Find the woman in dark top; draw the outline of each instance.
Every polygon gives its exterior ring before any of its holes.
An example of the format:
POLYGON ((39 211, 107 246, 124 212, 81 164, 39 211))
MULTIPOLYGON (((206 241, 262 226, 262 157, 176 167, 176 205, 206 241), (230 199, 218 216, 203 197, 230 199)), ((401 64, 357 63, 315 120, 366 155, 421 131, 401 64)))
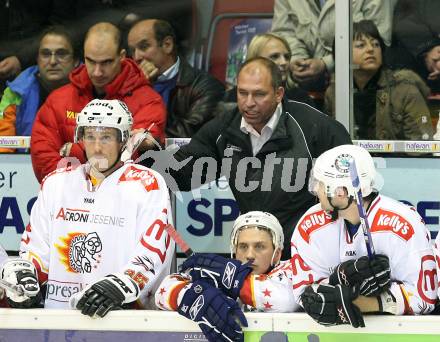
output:
MULTIPOLYGON (((374 23, 368 20, 364 20, 353 24, 353 78, 354 90, 353 94, 354 134, 354 139, 403 140, 432 140, 433 129, 429 110, 426 103, 426 98, 429 93, 429 89, 420 77, 412 71, 403 69, 394 71, 386 68, 383 62, 384 43, 374 23)), ((326 92, 325 105, 326 111, 335 117, 335 102, 334 97, 335 87, 334 78, 326 92)))

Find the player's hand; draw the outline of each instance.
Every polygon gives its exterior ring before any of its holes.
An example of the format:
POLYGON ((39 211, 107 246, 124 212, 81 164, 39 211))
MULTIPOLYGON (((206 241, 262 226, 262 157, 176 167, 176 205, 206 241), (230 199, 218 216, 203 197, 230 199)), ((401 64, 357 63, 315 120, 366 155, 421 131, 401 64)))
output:
POLYGON ((426 56, 425 57, 425 63, 426 67, 429 72, 428 79, 431 80, 435 80, 440 78, 440 45, 437 45, 427 52, 426 56))
POLYGON ((186 291, 178 307, 178 313, 197 323, 204 334, 209 341, 244 341, 242 326, 248 327, 246 318, 235 300, 228 297, 219 290, 203 280, 198 280, 193 282, 192 286, 186 291))
POLYGON ((301 296, 302 305, 305 311, 317 322, 323 325, 328 326, 346 324, 351 324, 354 328, 365 327, 363 317, 359 308, 351 302, 358 297, 357 289, 354 287, 350 288, 345 286, 339 285, 334 286, 325 284, 321 285, 317 284, 312 284, 307 287, 301 296))
POLYGON ((147 131, 143 129, 135 129, 131 131, 130 137, 127 142, 126 146, 121 154, 120 161, 125 162, 133 158, 133 155, 136 151, 143 152, 154 147, 154 139, 151 134, 147 131))
POLYGON ((297 59, 292 61, 290 66, 293 77, 300 82, 312 81, 313 80, 319 78, 320 75, 325 72, 326 68, 325 64, 322 59, 317 59, 297 59))
POLYGON ((21 259, 12 259, 5 262, 1 271, 1 279, 2 279, 14 285, 18 285, 22 287, 24 291, 23 295, 19 295, 9 290, 6 290, 7 301, 12 308, 28 308, 37 306, 41 300, 40 285, 39 287, 37 272, 34 266, 31 262, 21 259))
POLYGON ((7 79, 11 77, 15 76, 19 74, 21 70, 21 64, 17 57, 15 56, 10 56, 0 61, 0 79, 7 79))
POLYGON ((60 148, 59 155, 64 158, 64 157, 68 157, 70 154, 71 149, 73 144, 71 142, 67 142, 60 148))
POLYGON ((110 274, 105 277, 89 285, 82 291, 72 296, 70 300, 70 306, 81 311, 82 314, 92 317, 96 316, 103 317, 111 310, 120 309, 121 305, 135 301, 139 297, 140 291, 138 286, 133 279, 124 274, 110 274))
POLYGON ((140 67, 144 74, 147 79, 151 82, 153 82, 158 78, 159 74, 159 69, 151 62, 144 59, 137 65, 140 67))
POLYGON ((215 254, 201 254, 196 253, 190 257, 181 265, 180 269, 183 271, 191 270, 189 273, 193 280, 197 280, 201 279, 212 282, 214 286, 222 290, 228 296, 235 300, 238 297, 244 281, 248 274, 252 272, 252 267, 248 264, 242 264, 240 261, 223 257, 215 254))
POLYGON ((391 284, 391 272, 388 257, 385 255, 377 254, 373 260, 371 260, 366 256, 356 259, 346 261, 338 265, 329 278, 329 284, 334 285, 340 284, 350 287, 355 286, 359 287, 361 295, 368 296, 376 296, 390 288, 391 284))

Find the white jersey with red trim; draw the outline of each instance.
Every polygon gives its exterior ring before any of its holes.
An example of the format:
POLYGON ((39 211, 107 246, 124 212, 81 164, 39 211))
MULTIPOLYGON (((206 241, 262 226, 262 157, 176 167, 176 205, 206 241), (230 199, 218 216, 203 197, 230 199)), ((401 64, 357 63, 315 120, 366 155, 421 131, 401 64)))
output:
POLYGON ((73 170, 58 170, 49 175, 43 182, 37 199, 32 209, 30 221, 22 237, 20 248, 21 257, 33 262, 38 270, 40 283, 47 283, 45 308, 68 308, 69 297, 107 274, 119 272, 129 275, 136 281, 142 291, 138 303, 141 307, 154 308, 154 300, 153 295, 159 283, 169 273, 175 245, 163 227, 172 220, 168 189, 162 176, 154 171, 136 164, 127 163, 105 178, 97 188, 93 187, 86 173, 86 165, 82 165, 73 170))
MULTIPOLYGON (((397 301, 397 314, 426 314, 433 310, 436 301, 437 283, 437 277, 433 252, 429 233, 423 221, 415 209, 393 199, 379 194, 371 203, 367 215, 374 247, 377 254, 388 255, 390 263, 392 284, 390 289, 397 301)), ((343 218, 339 218, 335 221, 317 204, 308 210, 299 221, 293 234, 291 242, 292 248, 292 256, 299 261, 298 273, 294 293, 296 300, 300 303, 300 297, 306 286, 312 282, 326 281, 335 267, 346 260, 355 259, 368 254, 361 226, 352 238, 348 232, 343 218)))
POLYGON ((434 253, 436 261, 438 280, 438 298, 440 298, 440 256, 440 235, 438 232, 434 245, 434 253))
MULTIPOLYGON (((257 275, 251 274, 247 276, 240 291, 240 298, 241 302, 259 311, 270 312, 292 312, 299 309, 299 305, 295 302, 292 291, 293 285, 293 278, 292 265, 290 260, 282 262, 269 273, 257 275)), ((176 311, 184 294, 191 284, 191 277, 183 272, 179 274, 171 274, 164 279, 156 292, 155 299, 157 307, 164 310, 171 310, 176 311)))

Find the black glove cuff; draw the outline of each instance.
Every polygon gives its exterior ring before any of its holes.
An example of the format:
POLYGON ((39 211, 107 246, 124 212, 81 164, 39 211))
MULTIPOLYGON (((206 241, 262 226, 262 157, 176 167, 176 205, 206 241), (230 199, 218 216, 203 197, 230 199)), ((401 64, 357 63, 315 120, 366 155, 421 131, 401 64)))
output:
POLYGON ((104 281, 106 282, 99 282, 93 285, 92 285, 91 289, 106 297, 110 298, 116 302, 118 302, 122 303, 125 299, 124 295, 122 294, 120 290, 111 283, 108 281, 104 281))

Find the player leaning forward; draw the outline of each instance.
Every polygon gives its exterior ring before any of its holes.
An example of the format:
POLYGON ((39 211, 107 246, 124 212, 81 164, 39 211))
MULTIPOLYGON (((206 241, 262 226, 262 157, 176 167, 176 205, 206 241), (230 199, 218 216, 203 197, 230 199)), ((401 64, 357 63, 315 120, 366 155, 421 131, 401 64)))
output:
POLYGON ((362 148, 350 145, 342 145, 325 152, 317 159, 312 171, 309 187, 310 191, 317 195, 320 203, 309 209, 296 226, 292 239, 292 256, 306 263, 297 276, 304 278, 304 285, 294 289, 294 295, 311 317, 323 325, 350 324, 355 327, 364 326, 362 313, 371 312, 382 312, 396 315, 411 314, 426 314, 433 310, 436 301, 437 281, 434 258, 429 233, 415 209, 378 193, 376 184, 378 179, 373 160, 368 152, 362 148), (356 162, 366 214, 376 255, 370 260, 367 255, 367 249, 354 196, 355 192, 349 173, 349 163, 353 158, 356 162))
POLYGON ((21 260, 10 261, 2 268, 2 278, 11 282, 21 284, 27 289, 27 296, 17 296, 7 292, 9 303, 14 307, 31 307, 38 304, 40 293, 37 281, 45 292, 45 308, 66 308, 70 306, 82 310, 82 314, 103 316, 110 310, 122 307, 132 307, 136 300, 141 307, 152 308, 156 287, 165 275, 169 274, 174 245, 164 229, 170 218, 170 203, 167 187, 162 177, 156 172, 131 162, 121 163, 120 157, 130 135, 132 117, 125 104, 117 100, 95 100, 86 105, 77 118, 75 140, 84 144, 88 162, 73 169, 59 169, 48 175, 44 181, 31 213, 30 222, 21 240, 20 251, 21 260))
POLYGON ((239 300, 245 310, 272 312, 292 312, 299 308, 292 294, 292 288, 298 285, 294 281, 296 271, 290 261, 280 261, 284 244, 284 236, 283 229, 276 217, 269 213, 260 211, 252 211, 239 216, 234 223, 231 235, 231 258, 225 258, 219 255, 198 253, 191 256, 180 267, 183 272, 169 275, 164 279, 156 293, 156 305, 162 310, 176 310, 182 315, 198 323, 206 338, 210 341, 242 341, 244 337, 240 325, 247 326, 246 319, 235 300, 239 300))

